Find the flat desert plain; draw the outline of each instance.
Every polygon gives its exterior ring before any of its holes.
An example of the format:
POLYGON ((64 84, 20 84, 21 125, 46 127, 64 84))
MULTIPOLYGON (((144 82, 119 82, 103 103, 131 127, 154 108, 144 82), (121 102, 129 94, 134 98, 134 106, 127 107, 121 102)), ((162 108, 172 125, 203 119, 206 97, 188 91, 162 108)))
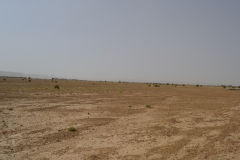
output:
POLYGON ((143 83, 97 82, 92 81, 60 80, 56 83, 49 80, 34 79, 30 82, 17 78, 8 78, 4 81, 1 77, 0 82, 0 160, 7 160, 119 160, 201 160, 205 159, 214 160, 240 160, 240 91, 235 91, 213 86, 205 86, 201 87, 191 86, 160 85, 160 87, 149 86, 143 83), (55 85, 59 85, 60 89, 53 88, 55 85))

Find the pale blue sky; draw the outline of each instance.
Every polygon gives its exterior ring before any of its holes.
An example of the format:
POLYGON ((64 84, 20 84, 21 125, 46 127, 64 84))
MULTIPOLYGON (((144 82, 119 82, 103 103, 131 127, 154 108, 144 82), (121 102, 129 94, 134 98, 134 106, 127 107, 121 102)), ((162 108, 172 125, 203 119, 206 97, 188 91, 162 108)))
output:
POLYGON ((229 84, 240 85, 240 0, 234 0, 112 0, 20 0, 0 0, 0 70, 50 75, 55 75, 61 77, 75 78, 93 80, 113 80, 166 82, 216 84, 229 84))

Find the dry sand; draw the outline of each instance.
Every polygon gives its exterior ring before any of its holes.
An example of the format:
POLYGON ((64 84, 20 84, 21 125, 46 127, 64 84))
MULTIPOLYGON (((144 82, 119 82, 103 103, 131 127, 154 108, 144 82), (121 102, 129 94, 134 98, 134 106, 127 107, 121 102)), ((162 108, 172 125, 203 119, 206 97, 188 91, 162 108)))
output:
POLYGON ((142 83, 123 83, 101 82, 93 82, 70 80, 58 80, 58 83, 51 82, 51 80, 39 80, 33 79, 31 83, 19 78, 8 78, 6 81, 0 80, 0 160, 28 160, 32 159, 41 160, 106 160, 110 159, 117 160, 198 160, 206 159, 213 160, 240 160, 240 91, 232 91, 218 87, 208 86, 199 87, 193 86, 182 86, 162 85, 159 87, 151 87, 142 83), (67 129, 74 126, 77 130, 72 132, 67 129), (60 85, 60 89, 53 89, 56 84, 60 85), (146 105, 152 105, 148 109, 146 105))

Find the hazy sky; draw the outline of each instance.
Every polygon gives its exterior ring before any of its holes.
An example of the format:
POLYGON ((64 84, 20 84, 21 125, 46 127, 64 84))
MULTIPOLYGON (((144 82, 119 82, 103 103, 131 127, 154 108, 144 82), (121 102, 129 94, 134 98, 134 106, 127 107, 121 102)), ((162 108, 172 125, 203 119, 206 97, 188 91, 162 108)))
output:
POLYGON ((78 0, 0 0, 0 70, 51 75, 73 78, 96 80, 114 80, 168 82, 216 84, 231 84, 240 85, 240 0, 234 0, 87 0, 83 1, 78 0))

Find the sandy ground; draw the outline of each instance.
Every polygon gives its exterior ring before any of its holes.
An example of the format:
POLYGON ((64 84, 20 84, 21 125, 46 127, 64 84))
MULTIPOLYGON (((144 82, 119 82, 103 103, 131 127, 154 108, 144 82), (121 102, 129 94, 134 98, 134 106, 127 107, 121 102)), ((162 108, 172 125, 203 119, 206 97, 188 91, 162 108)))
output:
POLYGON ((32 159, 41 160, 79 160, 105 160, 109 159, 118 160, 199 160, 205 159, 214 160, 240 160, 240 91, 232 91, 218 87, 205 86, 201 87, 191 86, 182 86, 162 85, 159 87, 151 87, 142 83, 123 83, 101 82, 93 82, 69 80, 60 80, 56 83, 49 80, 34 80, 30 83, 19 78, 8 78, 5 82, 0 78, 0 160, 28 160, 32 159), (68 127, 75 127, 78 131, 69 131, 68 127), (60 89, 53 88, 57 83, 60 87, 60 89), (152 105, 147 108, 146 105, 152 105))

